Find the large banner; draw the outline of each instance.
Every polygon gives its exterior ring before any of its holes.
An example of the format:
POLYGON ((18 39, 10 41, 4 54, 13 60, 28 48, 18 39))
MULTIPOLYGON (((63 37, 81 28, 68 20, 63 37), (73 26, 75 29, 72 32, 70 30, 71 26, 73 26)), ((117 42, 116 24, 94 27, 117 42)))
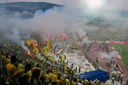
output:
POLYGON ((106 71, 99 69, 94 71, 88 72, 86 72, 78 75, 80 79, 85 79, 92 80, 93 81, 97 79, 98 80, 103 81, 101 82, 106 82, 109 78, 109 73, 106 71))
POLYGON ((109 43, 121 44, 128 44, 128 42, 124 42, 116 41, 110 41, 109 43))

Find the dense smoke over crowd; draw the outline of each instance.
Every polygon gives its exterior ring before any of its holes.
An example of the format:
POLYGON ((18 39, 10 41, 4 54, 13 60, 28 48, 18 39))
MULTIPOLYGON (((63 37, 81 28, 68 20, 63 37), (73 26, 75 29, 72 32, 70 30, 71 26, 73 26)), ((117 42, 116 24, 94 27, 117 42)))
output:
MULTIPOLYGON (((115 12, 118 10, 114 9, 107 9, 107 7, 103 9, 96 9, 94 12, 94 10, 82 5, 83 6, 64 3, 67 5, 59 9, 59 7, 47 10, 45 13, 42 11, 37 11, 32 18, 26 19, 20 18, 16 16, 12 16, 14 17, 8 15, 0 16, 0 24, 1 38, 6 38, 10 39, 19 40, 23 37, 20 36, 24 34, 26 35, 24 36, 29 35, 34 32, 44 33, 53 33, 57 35, 61 33, 74 33, 83 34, 88 33, 88 37, 90 37, 90 39, 101 40, 114 40, 112 39, 119 40, 127 40, 126 35, 128 31, 127 26, 127 17, 124 17, 120 15, 122 14, 115 12)), ((7 11, 5 10, 1 9, 3 10, 1 11, 7 11)), ((69 3, 71 3, 70 1, 69 3)))

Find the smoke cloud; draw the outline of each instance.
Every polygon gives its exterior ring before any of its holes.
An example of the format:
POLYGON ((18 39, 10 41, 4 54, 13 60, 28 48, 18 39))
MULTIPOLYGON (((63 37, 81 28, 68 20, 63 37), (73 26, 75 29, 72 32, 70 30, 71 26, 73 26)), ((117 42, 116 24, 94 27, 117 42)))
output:
MULTIPOLYGON (((62 33, 74 33, 85 34, 85 32, 90 33, 90 38, 95 39, 99 39, 103 40, 108 39, 110 40, 107 35, 109 33, 111 34, 110 38, 112 36, 116 36, 112 38, 115 38, 118 34, 119 33, 118 31, 122 30, 120 34, 123 36, 116 39, 120 39, 119 40, 127 34, 127 20, 128 18, 123 16, 120 13, 122 12, 115 10, 111 10, 107 9, 107 7, 103 9, 88 9, 87 7, 80 4, 79 0, 71 0, 67 2, 62 2, 66 5, 62 8, 55 8, 47 10, 47 12, 46 13, 40 12, 40 10, 35 13, 34 17, 28 19, 20 18, 22 17, 3 15, 0 16, 0 25, 1 39, 4 38, 15 40, 21 40, 23 35, 24 34, 25 34, 24 36, 28 35, 34 32, 51 33, 59 34, 62 33), (107 38, 105 37, 107 36, 107 38)), ((1 11, 7 11, 5 10, 1 9, 3 10, 1 11)))
POLYGON ((105 58, 109 59, 114 58, 118 55, 120 54, 116 51, 113 51, 109 53, 103 52, 99 52, 100 55, 104 58, 105 58))

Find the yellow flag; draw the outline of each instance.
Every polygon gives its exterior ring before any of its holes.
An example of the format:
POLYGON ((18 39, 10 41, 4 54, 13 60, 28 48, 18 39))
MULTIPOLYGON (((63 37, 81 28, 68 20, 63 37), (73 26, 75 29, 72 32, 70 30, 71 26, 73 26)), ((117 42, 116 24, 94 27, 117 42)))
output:
POLYGON ((27 40, 26 43, 29 47, 33 42, 33 40, 27 40))
POLYGON ((66 56, 63 54, 61 54, 60 57, 63 61, 64 60, 66 59, 66 56))
POLYGON ((39 52, 38 48, 36 47, 34 47, 33 51, 35 52, 39 52))

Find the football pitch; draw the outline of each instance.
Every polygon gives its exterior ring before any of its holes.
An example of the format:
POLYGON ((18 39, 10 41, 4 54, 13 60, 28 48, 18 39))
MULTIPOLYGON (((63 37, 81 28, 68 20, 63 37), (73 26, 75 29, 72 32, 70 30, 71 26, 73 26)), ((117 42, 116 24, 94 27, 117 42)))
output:
POLYGON ((128 68, 128 44, 111 44, 112 46, 116 48, 116 49, 120 54, 122 57, 122 59, 128 68))

